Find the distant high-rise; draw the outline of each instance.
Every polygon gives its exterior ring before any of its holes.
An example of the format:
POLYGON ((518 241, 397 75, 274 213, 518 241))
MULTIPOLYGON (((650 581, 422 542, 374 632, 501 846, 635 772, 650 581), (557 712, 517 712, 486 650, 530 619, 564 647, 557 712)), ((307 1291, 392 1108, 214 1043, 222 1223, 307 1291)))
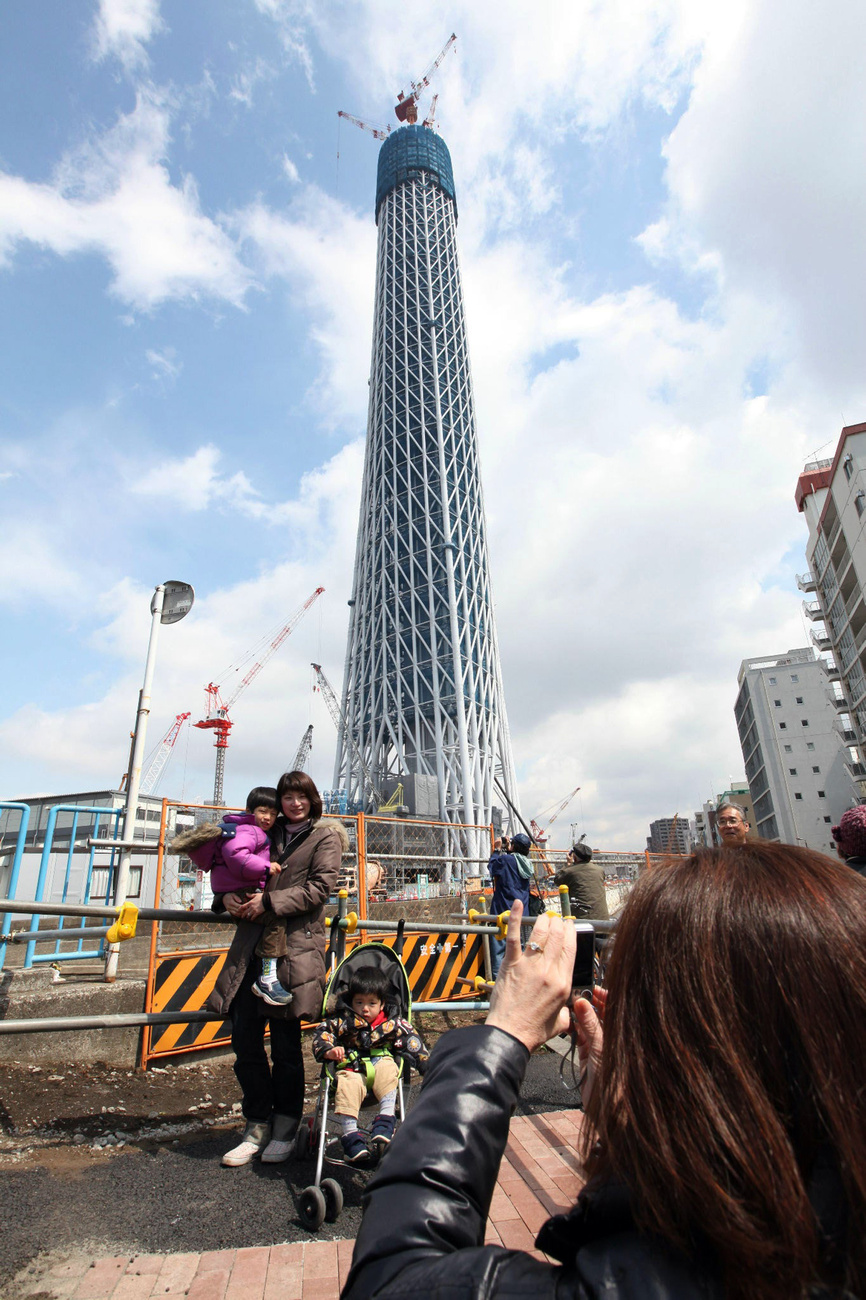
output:
POLYGON ((662 818, 650 823, 650 834, 647 838, 647 851, 658 854, 687 854, 691 851, 693 843, 688 819, 677 816, 671 818, 662 818))
POLYGON ((413 788, 436 782, 439 818, 449 822, 488 823, 493 806, 504 803, 493 782, 497 781, 515 804, 517 795, 501 677, 490 580, 472 388, 456 242, 457 211, 450 154, 443 140, 426 125, 409 125, 389 135, 379 153, 375 211, 378 230, 375 307, 366 453, 342 705, 350 737, 340 733, 334 779, 354 799, 368 801, 362 762, 378 790, 391 789, 401 776, 419 776, 413 788))
POLYGON ((829 830, 847 808, 858 801, 846 747, 851 734, 844 716, 845 702, 828 675, 826 664, 809 647, 790 650, 786 654, 749 659, 741 664, 735 714, 754 809, 755 829, 760 838, 798 844, 832 854, 835 846, 829 830))

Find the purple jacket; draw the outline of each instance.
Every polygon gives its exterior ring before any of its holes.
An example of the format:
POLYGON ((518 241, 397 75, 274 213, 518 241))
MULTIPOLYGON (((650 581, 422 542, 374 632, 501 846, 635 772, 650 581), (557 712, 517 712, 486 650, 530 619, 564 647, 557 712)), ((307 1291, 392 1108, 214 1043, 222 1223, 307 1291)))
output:
POLYGON ((187 851, 189 856, 199 869, 210 872, 212 889, 216 893, 235 891, 262 890, 267 880, 271 857, 271 843, 266 833, 257 826, 252 813, 232 813, 225 816, 224 821, 234 823, 237 828, 233 839, 216 838, 199 847, 187 851))

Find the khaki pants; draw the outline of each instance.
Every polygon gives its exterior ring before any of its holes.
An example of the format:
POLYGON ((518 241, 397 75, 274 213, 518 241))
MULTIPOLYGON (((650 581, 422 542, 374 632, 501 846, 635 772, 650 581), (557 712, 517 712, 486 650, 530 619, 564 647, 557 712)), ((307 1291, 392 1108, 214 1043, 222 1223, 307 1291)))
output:
MULTIPOLYGON (((366 1075, 351 1069, 337 1071, 335 1113, 358 1119, 359 1111, 367 1093, 366 1075)), ((397 1088, 399 1076, 397 1061, 389 1054, 374 1058, 375 1078, 371 1089, 378 1102, 397 1088)))

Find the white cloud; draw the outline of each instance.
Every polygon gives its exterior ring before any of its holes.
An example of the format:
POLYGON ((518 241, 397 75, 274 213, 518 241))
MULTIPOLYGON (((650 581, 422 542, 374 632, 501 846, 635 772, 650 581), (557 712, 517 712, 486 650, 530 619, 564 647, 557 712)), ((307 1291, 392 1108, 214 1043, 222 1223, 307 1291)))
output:
POLYGON ((283 170, 287 178, 293 183, 300 183, 300 176, 297 167, 285 153, 282 160, 283 170))
POLYGON ((153 368, 154 377, 164 380, 176 380, 183 370, 183 364, 177 358, 176 350, 170 346, 161 351, 154 349, 147 349, 145 354, 147 360, 153 368))
POLYGON ((193 299, 209 296, 241 306, 252 281, 224 231, 201 211, 196 184, 191 175, 173 185, 166 163, 169 142, 170 113, 166 102, 152 91, 140 91, 134 111, 120 117, 110 132, 62 159, 52 183, 36 183, 0 172, 0 261, 8 262, 18 244, 31 241, 61 256, 95 251, 105 257, 113 270, 112 292, 126 304, 147 311, 168 298, 193 299))
POLYGON ((164 30, 164 25, 160 16, 159 0, 100 0, 98 13, 95 22, 95 35, 98 58, 113 56, 119 59, 126 69, 132 71, 147 65, 148 57, 145 47, 156 34, 164 30))

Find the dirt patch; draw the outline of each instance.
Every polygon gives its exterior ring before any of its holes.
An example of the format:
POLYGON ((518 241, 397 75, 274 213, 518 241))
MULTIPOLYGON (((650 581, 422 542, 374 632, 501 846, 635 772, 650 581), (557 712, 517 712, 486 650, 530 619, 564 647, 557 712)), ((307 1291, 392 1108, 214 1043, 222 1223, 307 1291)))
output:
MULTIPOLYGON (((192 1057, 151 1067, 148 1071, 119 1069, 98 1063, 55 1068, 15 1063, 0 1066, 0 1167, 46 1167, 59 1176, 73 1177, 83 1168, 133 1144, 146 1149, 151 1143, 181 1143, 212 1128, 240 1124, 239 1090, 233 1071, 233 1055, 229 1052, 204 1061, 192 1057)), ((482 1013, 437 1013, 418 1014, 415 1022, 431 1048, 444 1031, 457 1025, 480 1022, 482 1013)), ((303 1035, 308 1106, 313 1106, 320 1070, 311 1055, 311 1034, 303 1035)))

